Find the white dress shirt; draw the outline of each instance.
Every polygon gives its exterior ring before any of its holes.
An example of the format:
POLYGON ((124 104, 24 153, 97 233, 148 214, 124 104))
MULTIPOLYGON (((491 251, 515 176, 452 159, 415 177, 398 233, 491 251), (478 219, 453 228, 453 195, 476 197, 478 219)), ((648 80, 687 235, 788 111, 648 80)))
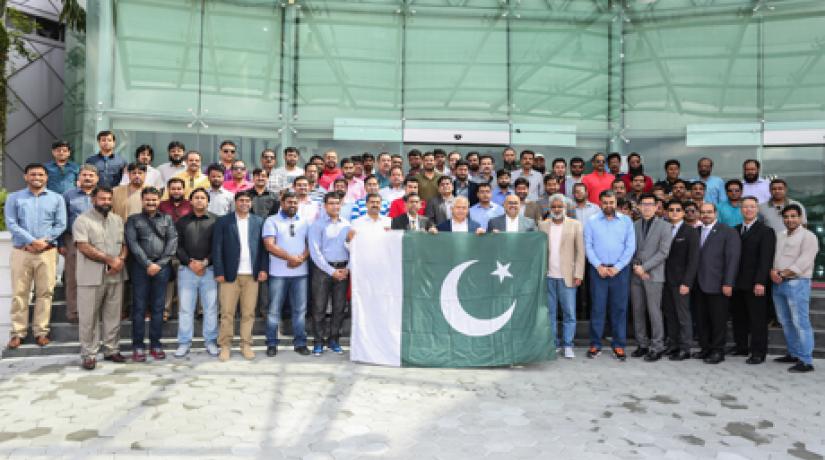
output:
POLYGON ((508 232, 518 232, 519 227, 518 224, 518 215, 516 218, 512 218, 509 216, 505 215, 506 227, 505 231, 508 232))
POLYGON ((451 220, 451 231, 454 232, 468 232, 468 220, 466 219, 460 223, 456 222, 455 220, 451 220))
POLYGON ((556 279, 562 279, 563 275, 561 270, 560 263, 561 238, 562 236, 563 224, 555 224, 550 219, 549 250, 550 254, 548 264, 548 277, 556 279))

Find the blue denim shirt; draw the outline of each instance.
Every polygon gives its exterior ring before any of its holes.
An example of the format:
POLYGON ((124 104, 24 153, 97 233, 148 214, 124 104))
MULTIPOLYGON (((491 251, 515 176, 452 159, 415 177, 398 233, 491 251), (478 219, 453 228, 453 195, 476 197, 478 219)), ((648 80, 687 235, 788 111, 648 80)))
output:
POLYGON ((52 244, 56 244, 58 239, 66 229, 66 207, 62 196, 52 191, 46 189, 38 195, 34 195, 29 189, 25 188, 8 195, 4 211, 7 228, 11 232, 13 246, 19 248, 31 243, 35 240, 43 239, 52 244))
POLYGON ((78 216, 92 207, 92 202, 91 195, 88 195, 78 188, 74 188, 64 193, 63 196, 66 206, 67 214, 67 225, 66 232, 71 234, 73 224, 78 216))
POLYGON ((119 185, 122 179, 123 172, 127 165, 127 163, 125 159, 116 154, 106 158, 99 153, 86 159, 85 163, 94 165, 98 169, 99 185, 106 185, 113 188, 119 185))
POLYGON ((635 232, 632 221, 629 217, 617 212, 613 219, 607 219, 602 211, 587 220, 584 227, 584 237, 587 260, 595 267, 602 265, 611 265, 619 271, 628 265, 635 251, 636 246, 635 237, 635 232))
POLYGON ((706 181, 698 177, 692 178, 692 182, 702 180, 706 185, 706 189, 704 201, 717 205, 727 200, 725 189, 725 184, 724 180, 716 176, 709 176, 706 181))
POLYGON ((53 160, 44 165, 48 175, 47 188, 61 195, 70 190, 75 188, 79 173, 79 164, 69 161, 62 168, 53 160))

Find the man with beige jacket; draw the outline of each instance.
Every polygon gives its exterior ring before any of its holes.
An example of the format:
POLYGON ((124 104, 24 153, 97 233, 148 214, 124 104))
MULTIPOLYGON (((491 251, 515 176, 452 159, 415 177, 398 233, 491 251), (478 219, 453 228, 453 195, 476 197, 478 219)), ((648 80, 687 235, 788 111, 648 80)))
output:
POLYGON ((582 224, 576 220, 566 217, 566 199, 563 195, 556 193, 549 198, 549 218, 539 223, 539 230, 547 234, 548 240, 548 271, 547 276, 548 306, 551 323, 555 326, 557 319, 557 307, 561 303, 563 320, 561 344, 564 352, 564 357, 570 359, 574 358, 573 343, 576 327, 576 289, 583 281, 585 266, 585 250, 582 224))

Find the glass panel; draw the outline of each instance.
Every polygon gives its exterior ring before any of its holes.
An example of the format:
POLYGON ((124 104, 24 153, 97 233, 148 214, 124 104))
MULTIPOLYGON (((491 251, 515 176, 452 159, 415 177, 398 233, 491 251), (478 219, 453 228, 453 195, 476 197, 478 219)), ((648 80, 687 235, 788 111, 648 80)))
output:
POLYGON ((386 7, 360 5, 349 2, 317 1, 308 2, 308 7, 301 9, 298 25, 297 81, 296 92, 298 119, 302 122, 331 127, 335 118, 401 119, 401 41, 402 17, 394 4, 386 7))
POLYGON ((825 61, 824 57, 825 53, 825 14, 821 2, 817 2, 817 7, 793 9, 793 2, 784 2, 781 7, 766 14, 764 51, 765 119, 769 121, 825 121, 825 61))
POLYGON ((765 149, 764 171, 768 174, 786 179, 788 186, 788 196, 799 201, 805 206, 808 220, 808 228, 819 236, 820 243, 820 251, 817 257, 814 272, 814 278, 825 279, 825 182, 823 178, 825 174, 825 146, 807 146, 805 147, 782 147, 765 149))
POLYGON ((517 10, 518 18, 510 20, 510 62, 513 122, 542 123, 554 123, 574 126, 579 131, 606 131, 608 118, 609 40, 608 30, 612 16, 598 3, 573 2, 563 10, 553 9, 545 2, 527 2, 517 10))
MULTIPOLYGON (((654 13, 628 14, 625 29, 624 44, 625 61, 624 104, 627 130, 625 134, 631 138, 649 132, 663 131, 673 135, 684 135, 686 126, 692 124, 755 122, 759 120, 757 81, 757 43, 758 25, 748 14, 742 15, 732 12, 721 12, 713 15, 691 16, 662 15, 658 18, 654 13)), ((664 2, 671 5, 679 2, 664 2)))
POLYGON ((197 110, 198 88, 201 0, 183 0, 175 2, 145 2, 137 0, 115 0, 115 28, 116 38, 115 51, 114 108, 120 110, 136 110, 187 116, 187 109, 197 110))
POLYGON ((280 1, 257 1, 254 5, 222 0, 211 0, 205 3, 203 41, 203 60, 202 105, 206 116, 226 119, 275 121, 280 111, 281 93, 281 23, 282 8, 280 1))
MULTIPOLYGON (((416 7, 414 13, 407 18, 405 43, 404 90, 405 118, 412 119, 506 120, 508 116, 507 73, 507 20, 499 8, 443 7, 416 7)), ((489 4, 494 2, 475 2, 489 4)))

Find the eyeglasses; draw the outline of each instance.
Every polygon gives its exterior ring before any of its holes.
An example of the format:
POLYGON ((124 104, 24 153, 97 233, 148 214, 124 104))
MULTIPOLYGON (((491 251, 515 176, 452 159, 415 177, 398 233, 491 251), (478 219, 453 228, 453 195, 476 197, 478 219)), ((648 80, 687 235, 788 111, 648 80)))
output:
POLYGON ((672 213, 679 213, 684 212, 684 210, 680 208, 672 208, 667 210, 669 211, 667 212, 672 213))
POLYGON ((222 152, 227 153, 234 153, 237 151, 233 149, 222 149, 222 152))

